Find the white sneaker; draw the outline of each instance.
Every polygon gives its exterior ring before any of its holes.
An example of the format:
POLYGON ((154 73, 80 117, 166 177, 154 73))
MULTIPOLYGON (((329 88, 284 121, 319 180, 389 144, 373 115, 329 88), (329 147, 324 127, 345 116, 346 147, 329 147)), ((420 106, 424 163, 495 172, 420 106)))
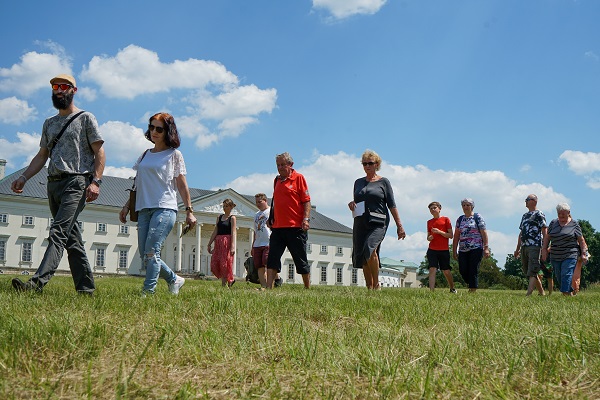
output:
POLYGON ((185 281, 184 277, 177 276, 175 281, 169 284, 169 291, 174 295, 178 295, 180 288, 184 285, 185 281))

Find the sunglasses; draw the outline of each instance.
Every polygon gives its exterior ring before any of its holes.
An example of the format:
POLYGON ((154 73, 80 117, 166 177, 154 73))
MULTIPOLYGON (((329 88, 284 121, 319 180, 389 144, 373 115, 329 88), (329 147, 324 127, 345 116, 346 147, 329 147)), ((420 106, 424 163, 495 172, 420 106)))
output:
POLYGON ((151 132, 155 130, 156 130, 157 133, 161 134, 166 130, 162 127, 158 127, 151 124, 149 124, 148 127, 148 131, 151 132))
POLYGON ((365 166, 372 166, 378 164, 375 162, 362 162, 362 165, 365 166))
POLYGON ((68 90, 69 89, 74 87, 74 86, 70 84, 66 84, 62 83, 64 84, 53 84, 51 85, 53 90, 58 90, 59 88, 64 91, 68 90))
POLYGON ((526 198, 525 201, 531 201, 536 199, 530 198, 526 198))

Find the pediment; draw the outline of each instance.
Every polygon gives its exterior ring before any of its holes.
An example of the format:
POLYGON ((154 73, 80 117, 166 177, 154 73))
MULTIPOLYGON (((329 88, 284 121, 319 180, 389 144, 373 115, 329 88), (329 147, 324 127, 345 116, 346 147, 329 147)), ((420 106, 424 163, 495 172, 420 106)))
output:
POLYGON ((231 199, 236 205, 232 212, 232 215, 250 217, 248 218, 253 218, 257 210, 256 206, 246 198, 232 189, 226 189, 214 193, 201 199, 192 199, 192 202, 195 212, 200 212, 209 213, 217 215, 223 213, 222 203, 227 198, 231 199))

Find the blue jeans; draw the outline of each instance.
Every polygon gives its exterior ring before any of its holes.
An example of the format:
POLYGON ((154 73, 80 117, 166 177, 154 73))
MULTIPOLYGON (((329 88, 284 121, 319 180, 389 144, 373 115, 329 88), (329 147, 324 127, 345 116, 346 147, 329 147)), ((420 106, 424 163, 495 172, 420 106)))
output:
POLYGON ((175 282, 177 275, 172 271, 160 257, 161 248, 167 236, 175 224, 176 216, 176 210, 160 208, 146 208, 139 211, 138 224, 138 246, 140 255, 142 259, 142 264, 146 269, 146 277, 144 283, 143 292, 154 293, 158 281, 159 275, 169 283, 175 282))
POLYGON ((572 291, 572 278, 575 268, 578 259, 573 258, 569 258, 564 260, 560 261, 551 260, 552 265, 556 276, 559 281, 560 288, 560 292, 564 293, 568 293, 572 291))

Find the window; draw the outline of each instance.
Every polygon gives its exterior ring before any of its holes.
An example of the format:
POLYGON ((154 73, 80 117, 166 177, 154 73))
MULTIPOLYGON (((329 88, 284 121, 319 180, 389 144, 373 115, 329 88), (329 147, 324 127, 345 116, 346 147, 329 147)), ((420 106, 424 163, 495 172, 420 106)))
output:
POLYGON ((119 233, 122 234, 129 234, 129 226, 124 224, 119 226, 121 227, 120 228, 119 233))
POLYGON ((97 248, 96 251, 96 267, 104 267, 105 265, 105 259, 106 249, 104 248, 97 248))
POLYGON ((105 223, 98 223, 97 226, 97 232, 107 232, 107 224, 105 223))
POLYGON ((356 285, 358 280, 357 268, 351 268, 352 275, 351 280, 352 284, 356 285))
POLYGON ((0 261, 6 261, 6 239, 2 238, 0 238, 0 261))
POLYGON ((294 280, 295 266, 293 263, 289 263, 291 264, 288 264, 288 280, 294 280))
POLYGON ((33 226, 34 224, 34 218, 35 217, 26 215, 24 216, 23 217, 23 225, 33 226))
POLYGON ((32 262, 32 253, 33 243, 31 242, 23 242, 21 252, 21 262, 30 263, 32 262))
POLYGON ((311 252, 312 250, 312 245, 313 244, 309 243, 307 245, 307 252, 311 252))
POLYGON ((336 283, 340 284, 343 283, 343 271, 342 267, 338 267, 337 269, 336 267, 336 283))
POLYGON ((128 263, 128 250, 119 250, 119 259, 118 268, 121 269, 127 269, 128 263))
POLYGON ((54 221, 54 218, 50 218, 49 221, 48 227, 51 227, 54 221))
POLYGON ((326 283, 327 281, 327 265, 321 265, 321 278, 320 280, 322 283, 326 283))
POLYGON ((77 223, 79 227, 80 230, 83 231, 84 225, 82 221, 77 221, 77 223))
POLYGON ((327 254, 327 246, 325 245, 321 245, 320 248, 320 253, 325 254, 327 254))
POLYGON ((343 255, 343 247, 339 246, 338 245, 336 252, 337 255, 343 255))
POLYGON ((6 224, 7 222, 8 224, 8 214, 3 214, 5 213, 1 214, 0 215, 0 223, 6 224))

